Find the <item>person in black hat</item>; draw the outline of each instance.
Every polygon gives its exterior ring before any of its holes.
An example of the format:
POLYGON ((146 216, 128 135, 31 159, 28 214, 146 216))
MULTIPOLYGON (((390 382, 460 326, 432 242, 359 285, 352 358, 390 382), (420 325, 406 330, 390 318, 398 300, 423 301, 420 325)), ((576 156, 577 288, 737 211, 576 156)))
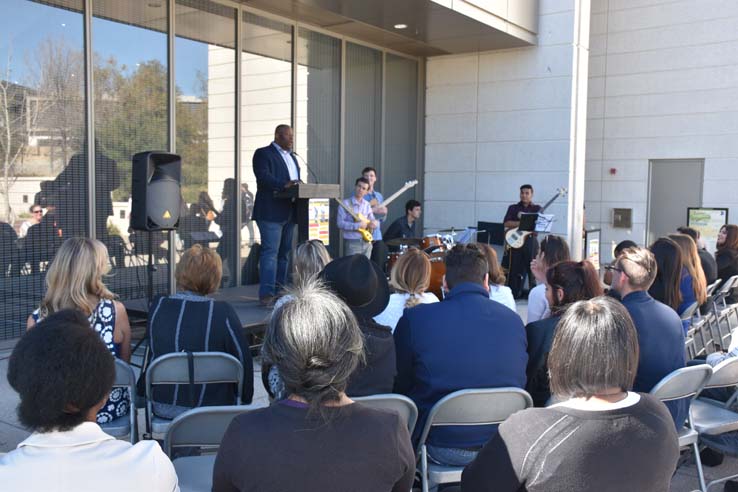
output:
POLYGON ((346 393, 350 396, 365 396, 374 394, 391 393, 396 373, 396 358, 394 340, 390 328, 375 322, 372 318, 384 310, 389 301, 389 285, 379 266, 363 255, 357 254, 336 259, 328 264, 320 274, 321 280, 347 304, 356 317, 365 340, 366 364, 358 368, 350 377, 346 393))

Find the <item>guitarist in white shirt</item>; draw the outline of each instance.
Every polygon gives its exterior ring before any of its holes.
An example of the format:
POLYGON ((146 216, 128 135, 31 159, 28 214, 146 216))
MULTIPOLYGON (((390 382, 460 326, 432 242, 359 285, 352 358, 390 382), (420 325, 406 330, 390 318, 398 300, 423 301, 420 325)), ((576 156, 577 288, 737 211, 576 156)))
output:
MULTIPOLYGON (((503 260, 503 267, 508 267, 507 284, 511 289, 516 299, 522 297, 526 275, 531 289, 536 284, 530 268, 531 261, 536 257, 538 250, 538 242, 535 232, 527 237, 523 246, 517 249, 507 249, 503 260)), ((532 185, 526 183, 520 187, 520 201, 509 206, 504 219, 505 231, 518 227, 520 223, 520 217, 522 213, 538 213, 542 206, 532 203, 534 191, 532 185)))
POLYGON ((374 217, 370 203, 363 199, 369 189, 369 181, 363 177, 356 179, 354 193, 351 197, 343 200, 344 204, 353 211, 354 215, 358 216, 360 220, 355 220, 343 207, 339 207, 337 217, 337 226, 341 231, 344 242, 344 255, 364 254, 368 259, 371 256, 372 244, 371 240, 367 241, 363 239, 360 229, 369 231, 370 233, 379 226, 379 222, 374 217))

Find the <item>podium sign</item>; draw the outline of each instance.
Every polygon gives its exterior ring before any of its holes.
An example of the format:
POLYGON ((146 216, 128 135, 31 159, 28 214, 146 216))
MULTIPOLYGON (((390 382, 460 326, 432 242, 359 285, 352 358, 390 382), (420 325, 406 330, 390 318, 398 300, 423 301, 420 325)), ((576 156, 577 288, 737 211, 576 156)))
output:
POLYGON ((300 183, 280 192, 275 192, 275 197, 280 198, 291 199, 295 204, 296 222, 298 226, 298 243, 313 239, 321 239, 327 246, 329 239, 329 232, 331 216, 330 211, 330 198, 340 198, 340 186, 336 184, 316 184, 300 183), (316 234, 314 238, 312 230, 316 234))

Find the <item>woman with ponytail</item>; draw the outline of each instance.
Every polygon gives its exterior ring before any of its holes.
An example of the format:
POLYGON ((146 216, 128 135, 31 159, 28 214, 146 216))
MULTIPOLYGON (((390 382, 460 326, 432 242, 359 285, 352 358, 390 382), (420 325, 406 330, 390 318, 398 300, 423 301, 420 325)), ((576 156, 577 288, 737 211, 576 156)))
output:
POLYGON ((317 281, 313 279, 288 293, 287 300, 274 310, 268 325, 262 350, 262 357, 277 367, 289 397, 268 407, 253 410, 236 417, 226 431, 215 461, 212 488, 214 492, 251 490, 283 492, 341 490, 368 492, 409 491, 412 487, 415 470, 415 460, 406 423, 395 413, 370 408, 352 400, 345 394, 350 377, 364 360, 364 337, 352 309, 317 281))
POLYGON ((399 257, 398 261, 392 269, 390 279, 390 286, 396 291, 390 295, 388 306, 378 315, 373 320, 382 325, 390 327, 393 332, 399 320, 402 316, 404 309, 413 307, 419 304, 439 302, 435 294, 426 291, 430 283, 431 265, 428 255, 422 250, 411 248, 399 257))
POLYGON ((577 301, 586 300, 603 295, 603 290, 596 271, 589 261, 576 262, 572 261, 562 261, 549 268, 546 273, 546 297, 551 310, 551 317, 531 323, 526 326, 529 359, 527 369, 527 382, 526 389, 532 396, 535 406, 545 406, 551 394, 549 385, 547 361, 558 322, 569 305, 577 301))

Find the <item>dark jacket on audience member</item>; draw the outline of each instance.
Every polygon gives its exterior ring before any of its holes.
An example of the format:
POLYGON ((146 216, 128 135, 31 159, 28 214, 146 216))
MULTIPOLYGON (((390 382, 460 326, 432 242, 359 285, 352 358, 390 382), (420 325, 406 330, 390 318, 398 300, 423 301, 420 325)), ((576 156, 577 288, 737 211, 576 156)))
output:
POLYGON ((718 277, 718 269, 716 260, 714 256, 708 251, 704 249, 698 249, 698 253, 700 260, 706 279, 707 285, 713 284, 718 277))
MULTIPOLYGON (((419 408, 419 419, 414 436, 418 438, 430 409, 438 400, 457 390, 475 388, 510 387, 524 388, 526 380, 525 373, 527 358, 525 329, 520 317, 507 307, 489 299, 489 293, 481 284, 463 283, 454 287, 441 303, 423 304, 405 310, 394 332, 397 355, 398 376, 395 382, 395 391, 409 396, 419 408)), ((483 445, 495 430, 490 427, 438 427, 431 432, 428 442, 434 446, 453 448, 471 448, 483 445)))
POLYGON ((408 492, 412 487, 415 470, 415 460, 406 424, 393 412, 369 408, 358 403, 340 407, 323 407, 312 416, 308 415, 307 405, 289 400, 284 400, 269 407, 249 412, 234 418, 225 434, 216 458, 213 473, 212 492, 288 492, 297 491, 346 492, 408 492))
POLYGON ((500 425, 499 432, 482 450, 475 459, 463 472, 461 484, 463 492, 520 492, 558 492, 581 491, 615 492, 628 491, 668 492, 679 454, 677 436, 669 415, 661 402, 643 393, 639 402, 624 408, 601 411, 588 411, 559 406, 551 408, 534 408, 517 412, 500 425))
MULTIPOLYGON (((720 285, 731 277, 738 274, 738 250, 728 249, 724 249, 716 251, 716 260, 718 272, 718 278, 723 281, 720 285)), ((734 303, 738 302, 738 296, 734 289, 733 293, 728 297, 727 302, 730 303, 734 303)))
POLYGON ((533 399, 535 407, 544 407, 551 395, 550 390, 547 364, 547 360, 552 344, 557 324, 561 316, 552 316, 526 325, 528 361, 526 373, 527 377, 526 389, 533 399))
POLYGON ((350 378, 346 392, 350 396, 365 396, 377 394, 392 393, 393 383, 397 372, 396 367, 395 343, 390 328, 376 323, 373 319, 364 317, 355 313, 361 330, 364 336, 366 360, 366 365, 360 365, 350 378))
MULTIPOLYGON (((673 371, 685 366, 684 333, 679 315, 672 309, 664 304, 653 299, 647 292, 637 291, 629 294, 622 299, 622 303, 627 309, 633 320, 638 336, 640 352, 638 369, 633 387, 633 391, 648 392, 664 377, 673 371)), ((681 429, 687 417, 689 405, 688 399, 670 401, 666 404, 674 420, 677 429, 681 429)))
MULTIPOLYGON (((154 299, 149 316, 150 360, 165 354, 187 351, 198 352, 225 352, 237 358, 243 366, 242 403, 247 404, 251 402, 253 395, 253 364, 248 344, 244 338, 240 321, 236 313, 228 303, 189 293, 178 293, 172 296, 154 299)), ((195 385, 195 406, 232 405, 235 400, 234 384, 211 384, 209 385, 195 385)), ((175 385, 154 387, 154 401, 188 407, 190 406, 188 385, 180 385, 175 397, 175 385)))

